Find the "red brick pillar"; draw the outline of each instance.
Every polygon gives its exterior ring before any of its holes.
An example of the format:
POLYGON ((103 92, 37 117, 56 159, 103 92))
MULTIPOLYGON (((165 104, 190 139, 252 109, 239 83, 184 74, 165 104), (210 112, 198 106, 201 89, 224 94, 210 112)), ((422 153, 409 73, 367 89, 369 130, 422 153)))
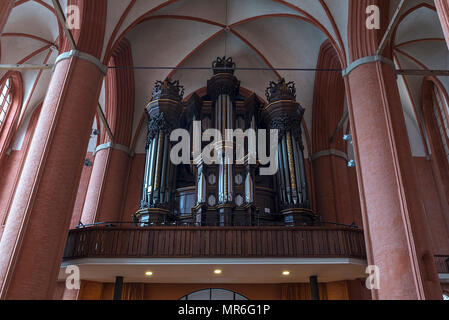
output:
POLYGON ((416 183, 412 157, 399 94, 393 68, 381 62, 375 62, 362 65, 353 70, 347 78, 351 124, 359 184, 366 240, 371 252, 370 264, 377 265, 380 269, 380 290, 376 290, 379 299, 441 299, 441 291, 428 236, 428 232, 422 204, 416 183))
MULTIPOLYGON (((110 69, 105 80, 106 100, 106 117, 114 136, 113 142, 103 129, 103 144, 97 147, 94 164, 81 219, 84 224, 88 224, 96 222, 116 222, 121 220, 122 213, 124 206, 126 186, 130 162, 132 154, 128 147, 131 143, 134 102, 134 75, 131 69, 120 68, 118 69, 110 69)), ((121 66, 133 65, 131 47, 127 40, 122 40, 112 55, 109 65, 112 66, 116 65, 121 66)), ((127 221, 131 221, 131 217, 126 217, 127 221)))
POLYGON ((70 0, 80 6, 82 27, 75 35, 78 51, 75 55, 66 53, 58 58, 28 153, 14 199, 11 205, 7 222, 0 244, 0 299, 52 299, 60 266, 79 181, 105 70, 97 59, 101 54, 107 10, 106 1, 70 0))
POLYGON ((0 2, 0 34, 1 34, 6 23, 9 15, 11 11, 14 6, 14 0, 3 0, 1 1, 0 2))
POLYGON ((51 299, 57 276, 75 199, 96 106, 101 86, 103 75, 99 68, 90 62, 75 57, 58 63, 54 72, 23 170, 11 208, 0 246, 0 286, 2 299, 51 299))
MULTIPOLYGON (((125 150, 119 150, 112 147, 107 147, 100 150, 96 153, 93 169, 88 189, 81 219, 83 224, 88 224, 96 222, 117 222, 121 220, 125 197, 124 196, 129 168, 130 158, 130 153, 125 150)), ((131 217, 129 217, 128 221, 131 221, 131 217)))
POLYGON ((443 31, 445 35, 446 41, 449 48, 449 2, 446 0, 435 0, 435 3, 437 10, 441 23, 443 31))
POLYGON ((380 276, 380 289, 371 291, 374 299, 441 299, 441 290, 430 245, 428 228, 423 209, 423 204, 418 193, 412 156, 393 64, 388 58, 390 50, 387 45, 382 56, 376 55, 379 44, 388 23, 389 2, 381 0, 350 0, 349 17, 349 52, 351 64, 346 70, 345 79, 360 194, 364 229, 369 264, 379 266, 380 276), (366 7, 374 4, 379 6, 382 26, 380 30, 366 28, 366 7))
POLYGON ((109 149, 103 149, 95 154, 95 156, 92 171, 89 182, 82 212, 81 217, 81 222, 84 224, 91 224, 98 221, 96 216, 101 199, 100 198, 105 181, 106 172, 108 167, 109 149))
MULTIPOLYGON (((349 224, 356 222, 361 227, 360 215, 357 205, 352 199, 357 195, 351 195, 351 188, 349 176, 348 159, 346 152, 346 144, 343 138, 343 126, 335 132, 344 113, 345 99, 345 84, 340 72, 320 72, 315 75, 312 134, 313 140, 313 154, 312 159, 317 213, 321 215, 323 221, 349 224)), ((341 65, 336 51, 329 41, 325 41, 321 46, 317 64, 318 69, 341 69, 341 65)))

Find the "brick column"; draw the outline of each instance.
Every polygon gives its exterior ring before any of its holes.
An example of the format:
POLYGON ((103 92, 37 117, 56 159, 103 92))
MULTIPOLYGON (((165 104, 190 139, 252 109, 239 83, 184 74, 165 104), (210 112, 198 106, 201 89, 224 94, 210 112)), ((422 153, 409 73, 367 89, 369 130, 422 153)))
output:
POLYGON ((79 182, 97 103, 105 71, 101 63, 97 60, 101 56, 106 24, 107 0, 69 0, 69 4, 80 7, 81 29, 73 30, 77 51, 71 52, 67 41, 64 42, 64 54, 58 58, 46 95, 41 112, 16 191, 10 207, 8 218, 0 244, 0 299, 52 299, 56 283, 79 182))
POLYGON ((100 196, 101 196, 103 187, 105 183, 105 178, 108 165, 108 161, 110 149, 104 149, 96 153, 90 178, 84 203, 82 210, 81 219, 80 219, 83 224, 91 224, 97 221, 99 221, 96 216, 99 207, 101 206, 100 201, 101 201, 100 196))
POLYGON ((349 60, 352 62, 346 71, 345 79, 351 128, 352 132, 365 238, 369 264, 378 266, 380 273, 380 289, 371 291, 374 299, 441 299, 441 290, 430 244, 429 232, 416 182, 416 175, 393 63, 388 57, 391 51, 388 44, 381 56, 376 55, 377 49, 388 24, 389 1, 379 0, 350 0, 348 22, 349 60), (366 9, 368 5, 377 5, 381 12, 381 30, 366 28, 366 9))
POLYGON ((1 1, 0 2, 0 34, 1 34, 6 23, 9 15, 11 11, 14 6, 14 0, 3 0, 1 1))
POLYGON ((88 61, 73 57, 57 63, 49 87, 16 193, 10 209, 9 216, 0 245, 0 287, 2 299, 51 299, 56 281, 75 199, 89 137, 103 78, 103 74, 96 65, 88 61))
POLYGON ((435 3, 437 10, 441 23, 443 31, 445 35, 446 41, 449 48, 449 2, 446 0, 435 0, 435 3))
POLYGON ((401 103, 393 68, 381 62, 375 62, 362 65, 353 70, 346 78, 351 123, 361 199, 365 233, 370 259, 369 263, 380 267, 380 289, 374 293, 374 298, 385 299, 441 299, 441 292, 428 235, 428 230, 424 216, 422 203, 417 188, 411 152, 401 103))
MULTIPOLYGON (((134 107, 134 75, 131 69, 118 68, 120 69, 110 69, 105 79, 106 99, 106 117, 114 136, 115 145, 99 149, 95 156, 94 165, 88 189, 81 219, 84 224, 89 224, 94 222, 117 221, 121 220, 122 213, 124 206, 126 186, 131 156, 128 147, 131 142, 134 107)), ((119 44, 112 55, 109 65, 127 66, 133 65, 131 47, 125 38, 119 44)), ((103 143, 111 143, 110 138, 106 135, 106 129, 102 131, 103 143)), ((131 216, 124 219, 131 222, 131 216)))
MULTIPOLYGON (((81 219, 84 225, 96 222, 116 222, 121 220, 122 212, 124 205, 124 194, 126 186, 130 160, 130 155, 124 151, 111 148, 101 150, 96 154, 92 173, 88 189, 81 219)), ((129 216, 127 221, 132 221, 129 216)))
MULTIPOLYGON (((356 223, 361 227, 360 211, 357 205, 353 200, 356 195, 351 196, 351 182, 347 165, 346 145, 343 139, 343 126, 335 132, 344 112, 345 100, 345 83, 340 72, 318 72, 315 77, 313 108, 313 119, 312 132, 313 148, 312 165, 314 177, 315 195, 317 213, 321 215, 322 219, 327 222, 337 222, 347 224, 356 223)), ((325 41, 320 48, 317 64, 318 69, 340 69, 341 65, 337 52, 329 41, 325 41)))

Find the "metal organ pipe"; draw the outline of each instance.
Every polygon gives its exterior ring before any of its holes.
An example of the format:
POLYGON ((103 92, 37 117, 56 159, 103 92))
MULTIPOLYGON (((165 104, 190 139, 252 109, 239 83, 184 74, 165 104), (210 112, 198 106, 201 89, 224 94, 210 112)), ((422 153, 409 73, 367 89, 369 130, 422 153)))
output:
POLYGON ((165 223, 172 218, 170 212, 172 206, 173 190, 173 186, 175 183, 175 176, 173 166, 169 158, 171 146, 169 139, 172 130, 179 127, 179 116, 183 107, 181 101, 185 90, 178 84, 180 82, 168 80, 162 81, 157 81, 153 91, 153 98, 146 108, 146 112, 148 116, 147 148, 144 175, 144 187, 139 210, 134 215, 135 220, 146 223, 165 223))
POLYGON ((284 218, 284 222, 289 225, 308 224, 313 224, 316 218, 315 214, 310 210, 309 205, 305 168, 302 139, 301 121, 305 110, 296 102, 296 90, 293 82, 288 83, 283 79, 277 82, 271 82, 269 87, 266 92, 267 99, 269 103, 263 110, 262 115, 267 126, 271 129, 277 129, 279 133, 279 147, 278 151, 279 167, 277 178, 281 213, 284 218))
POLYGON ((226 129, 233 129, 233 103, 229 95, 223 94, 218 96, 215 106, 216 110, 215 124, 217 129, 221 132, 222 138, 219 147, 219 197, 219 203, 227 203, 233 201, 233 167, 232 162, 233 152, 231 152, 233 147, 233 141, 226 136, 226 129))

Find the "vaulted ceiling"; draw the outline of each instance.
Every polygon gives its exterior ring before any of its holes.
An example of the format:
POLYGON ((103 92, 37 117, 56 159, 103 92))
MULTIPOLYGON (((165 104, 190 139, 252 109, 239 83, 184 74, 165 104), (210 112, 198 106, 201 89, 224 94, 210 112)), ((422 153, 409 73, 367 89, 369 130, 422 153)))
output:
MULTIPOLYGON (((315 68, 321 43, 330 38, 347 57, 348 0, 170 0, 108 0, 106 33, 102 58, 106 61, 109 49, 124 36, 131 42, 134 66, 195 67, 208 67, 217 56, 232 56, 239 67, 315 68)), ((1 64, 22 63, 42 64, 54 62, 57 56, 62 32, 50 0, 17 0, 1 39, 1 64)), ((447 47, 432 0, 408 0, 400 13, 400 22, 394 35, 394 56, 398 67, 406 69, 447 69, 449 60, 447 47)), ((185 85, 187 95, 204 86, 211 73, 207 70, 162 70, 135 70, 135 109, 133 130, 136 131, 145 105, 150 99, 154 82, 170 76, 185 85)), ((298 100, 306 110, 305 119, 309 131, 312 124, 312 110, 315 73, 292 71, 239 71, 235 74, 241 81, 241 85, 263 97, 268 82, 280 77, 296 82, 298 100)), ((416 111, 421 103, 421 91, 422 77, 398 77, 399 85, 414 155, 425 155, 424 146, 416 115, 416 111)), ((28 118, 34 109, 43 99, 51 77, 51 70, 41 71, 22 71, 25 91, 21 131, 26 127, 28 118)), ((399 0, 391 0, 391 15, 398 4, 399 0)), ((61 5, 65 10, 67 0, 61 0, 61 5)), ((100 98, 100 103, 104 106, 104 93, 100 98)), ((449 81, 441 79, 448 89, 449 81)), ((20 146, 20 135, 15 147, 20 146)))

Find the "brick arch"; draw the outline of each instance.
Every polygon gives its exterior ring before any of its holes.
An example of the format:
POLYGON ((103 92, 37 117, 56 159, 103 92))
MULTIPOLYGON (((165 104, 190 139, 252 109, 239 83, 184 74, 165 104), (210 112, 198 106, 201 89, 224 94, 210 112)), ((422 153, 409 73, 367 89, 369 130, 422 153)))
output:
MULTIPOLYGON (((127 68, 117 68, 119 69, 110 68, 105 79, 105 94, 106 98, 105 107, 106 117, 114 135, 115 143, 129 146, 131 142, 133 117, 134 111, 134 89, 135 89, 133 69, 127 68)), ((110 58, 109 63, 109 67, 120 66, 132 66, 133 62, 131 46, 127 39, 122 39, 110 58)), ((102 134, 102 139, 104 143, 108 138, 103 127, 102 134)))
MULTIPOLYGON (((97 0, 93 1, 89 0, 68 0, 67 5, 77 5, 80 9, 80 21, 81 30, 72 30, 72 33, 78 50, 79 50, 92 55, 100 59, 105 35, 107 12, 107 0, 97 0)), ((71 50, 70 44, 65 36, 61 48, 61 52, 65 52, 71 50)))
MULTIPOLYGON (((317 72, 315 78, 312 123, 312 136, 313 154, 317 156, 313 158, 312 169, 314 180, 314 194, 316 209, 325 222, 336 222, 348 224, 355 223, 361 226, 361 218, 359 206, 355 199, 359 197, 353 190, 357 189, 356 179, 351 179, 346 161, 342 156, 332 154, 336 151, 346 152, 346 144, 343 138, 344 131, 341 127, 331 142, 331 138, 344 113, 345 99, 345 84, 341 72, 317 72)), ((327 40, 322 44, 318 57, 317 68, 328 69, 340 69, 341 66, 338 55, 331 43, 327 40)))
POLYGON ((9 78, 11 82, 11 97, 12 95, 11 103, 9 107, 2 125, 0 125, 0 164, 4 157, 14 130, 13 130, 17 123, 20 114, 20 110, 23 102, 23 84, 21 74, 18 72, 12 72, 3 77, 4 81, 1 83, 4 84, 9 78))
MULTIPOLYGON (((367 56, 371 56, 375 54, 389 22, 389 1, 381 0, 350 0, 349 4, 348 27, 348 35, 349 57, 350 62, 354 61, 367 56), (371 5, 378 5, 380 12, 381 28, 378 30, 374 29, 370 30, 366 28, 366 18, 367 20, 366 8, 371 5)), ((387 56, 391 56, 391 46, 387 45, 383 54, 387 56)))
MULTIPOLYGON (((89 183, 85 197, 81 215, 82 223, 92 223, 100 221, 119 221, 122 214, 122 208, 129 168, 130 157, 126 152, 112 148, 107 148, 96 152, 89 183)), ((129 68, 114 68, 118 66, 126 66, 133 65, 130 42, 123 38, 111 56, 108 66, 110 67, 105 78, 105 115, 113 135, 114 144, 129 146, 131 142, 132 129, 134 110, 134 71, 129 68)), ((100 143, 112 142, 103 125, 101 132, 100 143)))
MULTIPOLYGON (((315 82, 313 104, 312 136, 313 150, 314 153, 331 148, 344 151, 344 142, 341 138, 343 134, 342 128, 331 144, 330 139, 342 116, 344 111, 345 93, 345 86, 343 78, 340 72, 316 72, 315 82)), ((331 43, 327 39, 321 46, 318 58, 317 69, 341 69, 341 66, 338 55, 331 43)))

